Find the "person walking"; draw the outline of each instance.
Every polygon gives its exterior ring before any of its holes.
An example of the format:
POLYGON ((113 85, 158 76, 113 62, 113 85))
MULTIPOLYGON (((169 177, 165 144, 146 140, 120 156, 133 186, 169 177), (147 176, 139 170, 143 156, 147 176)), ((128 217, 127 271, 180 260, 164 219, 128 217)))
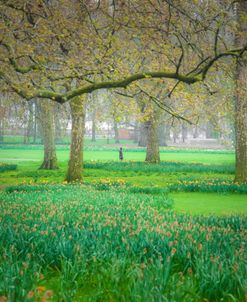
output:
POLYGON ((119 160, 121 160, 122 162, 123 158, 123 151, 122 147, 120 147, 119 152, 119 160))

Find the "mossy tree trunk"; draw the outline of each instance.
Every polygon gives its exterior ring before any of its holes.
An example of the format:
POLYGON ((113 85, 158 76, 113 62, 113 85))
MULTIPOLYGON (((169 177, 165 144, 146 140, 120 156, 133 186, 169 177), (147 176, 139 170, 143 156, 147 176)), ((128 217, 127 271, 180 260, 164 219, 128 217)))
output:
POLYGON ((158 120, 154 118, 149 118, 151 119, 147 122, 146 123, 148 127, 147 128, 147 142, 146 157, 145 161, 147 162, 154 163, 159 163, 160 161, 159 145, 158 136, 158 120))
MULTIPOLYGON (((236 161, 235 182, 242 183, 247 183, 247 91, 246 87, 247 79, 247 58, 242 58, 237 61, 236 76, 236 87, 235 110, 235 122, 236 144, 236 161)), ((236 42, 237 46, 247 39, 247 22, 246 18, 247 12, 247 4, 246 0, 241 2, 237 3, 237 17, 239 29, 239 32, 236 38, 236 42)))
POLYGON ((142 147, 146 147, 147 145, 147 137, 148 129, 149 125, 148 122, 144 122, 140 123, 140 130, 139 137, 138 146, 142 147))
POLYGON ((72 117, 72 130, 71 137, 70 156, 67 174, 66 179, 67 182, 82 182, 83 180, 82 174, 83 170, 83 142, 85 126, 85 99, 82 97, 77 97, 70 102, 71 113, 72 117))
POLYGON ((45 169, 50 170, 57 169, 58 167, 56 152, 55 141, 55 130, 54 115, 53 108, 54 104, 50 101, 46 100, 44 101, 37 102, 39 109, 41 128, 44 147, 44 159, 40 167, 40 169, 45 169))
POLYGON ((242 183, 247 183, 247 102, 246 93, 244 90, 243 85, 247 83, 247 75, 246 77, 247 72, 246 63, 245 66, 238 66, 237 92, 235 103, 235 120, 236 148, 235 152, 236 156, 235 175, 235 182, 242 183))

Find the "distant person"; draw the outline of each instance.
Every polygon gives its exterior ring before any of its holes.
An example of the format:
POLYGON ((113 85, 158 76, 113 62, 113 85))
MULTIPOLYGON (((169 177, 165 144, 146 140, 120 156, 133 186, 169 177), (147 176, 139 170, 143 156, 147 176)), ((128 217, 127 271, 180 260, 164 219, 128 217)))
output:
POLYGON ((121 160, 122 162, 123 158, 123 151, 122 147, 120 147, 119 152, 119 160, 121 160))

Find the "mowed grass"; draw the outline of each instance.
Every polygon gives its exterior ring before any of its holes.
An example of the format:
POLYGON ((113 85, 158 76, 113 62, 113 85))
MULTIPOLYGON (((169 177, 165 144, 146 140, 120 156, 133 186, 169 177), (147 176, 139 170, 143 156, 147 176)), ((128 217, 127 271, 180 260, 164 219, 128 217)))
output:
MULTIPOLYGON (((119 163, 117 150, 99 150, 86 150, 84 153, 85 164, 84 175, 84 181, 88 184, 93 184, 105 179, 115 180, 122 179, 131 186, 142 187, 154 187, 163 188, 169 185, 189 180, 198 181, 207 181, 218 180, 230 182, 234 180, 234 153, 230 151, 177 150, 161 149, 161 157, 163 161, 168 162, 168 166, 163 164, 157 166, 142 164, 141 161, 145 158, 145 154, 144 150, 126 150, 125 155, 125 159, 123 163, 119 163), (128 158, 135 162, 129 165, 128 158), (169 162, 171 162, 172 169, 169 168, 169 162)), ((60 183, 64 181, 69 153, 69 149, 63 147, 57 150, 60 169, 53 171, 46 171, 38 170, 43 154, 42 147, 38 146, 31 149, 12 148, 4 149, 0 149, 0 162, 13 163, 18 165, 18 170, 6 172, 0 174, 0 182, 2 187, 15 184, 28 183, 60 183)), ((234 213, 247 214, 246 203, 246 194, 227 194, 188 192, 190 193, 172 193, 174 201, 174 210, 180 212, 188 212, 194 214, 206 214, 215 213, 220 215, 234 213)))
POLYGON ((39 301, 62 302, 97 301, 116 302, 127 301, 140 302, 149 301, 174 302, 229 301, 244 302, 246 295, 247 256, 245 243, 247 239, 247 218, 239 216, 218 217, 214 215, 208 217, 177 214, 167 209, 170 197, 115 191, 98 191, 88 187, 75 185, 31 185, 10 193, 0 193, 0 297, 2 301, 34 302, 39 301))
POLYGON ((181 192, 179 193, 171 193, 170 196, 175 200, 174 205, 174 211, 182 213, 189 213, 195 215, 205 215, 207 216, 212 214, 222 216, 226 216, 232 214, 238 214, 247 215, 247 194, 230 194, 208 193, 197 193, 199 192, 187 193, 181 192))
MULTIPOLYGON (((173 150, 166 150, 160 152, 162 162, 163 161, 175 161, 193 163, 218 164, 234 164, 234 152, 228 152, 224 153, 221 151, 217 153, 217 151, 209 152, 198 151, 198 152, 193 151, 193 152, 184 151, 177 152, 173 150)), ((25 160, 42 161, 43 155, 43 151, 41 148, 37 149, 10 149, 12 148, 4 149, 0 148, 0 161, 8 162, 25 160)), ((119 161, 119 156, 117 148, 116 150, 84 150, 84 161, 119 161)), ((145 150, 136 151, 132 151, 129 149, 124 151, 124 161, 145 161, 145 150)), ((69 148, 64 149, 58 149, 57 152, 58 160, 62 162, 64 161, 68 161, 69 157, 69 148)))

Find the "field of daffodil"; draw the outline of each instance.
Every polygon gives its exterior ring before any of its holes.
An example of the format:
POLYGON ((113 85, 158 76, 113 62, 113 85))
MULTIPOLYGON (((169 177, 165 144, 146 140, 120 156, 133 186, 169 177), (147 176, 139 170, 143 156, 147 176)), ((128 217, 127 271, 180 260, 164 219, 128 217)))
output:
POLYGON ((27 185, 0 193, 0 301, 18 302, 27 301, 66 301, 167 301, 172 302, 185 301, 240 301, 246 301, 247 277, 247 218, 243 216, 208 217, 177 214, 172 210, 172 199, 165 193, 155 195, 114 189, 102 190, 93 187, 78 185, 27 185))

